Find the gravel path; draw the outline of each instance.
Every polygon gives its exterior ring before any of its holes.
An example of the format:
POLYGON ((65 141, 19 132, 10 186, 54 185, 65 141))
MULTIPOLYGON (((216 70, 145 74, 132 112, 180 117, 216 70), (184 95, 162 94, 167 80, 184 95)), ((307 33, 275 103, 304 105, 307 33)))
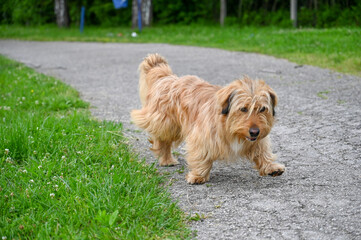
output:
POLYGON ((159 44, 123 44, 44 42, 30 42, 7 40, 0 40, 0 53, 24 63, 40 72, 55 76, 74 87, 81 93, 82 98, 93 105, 92 112, 97 118, 123 122, 126 134, 137 151, 150 162, 156 161, 148 150, 147 135, 131 124, 129 113, 132 109, 141 107, 137 92, 138 78, 137 68, 143 57, 150 53, 157 52, 165 56, 177 75, 195 74, 214 84, 224 85, 244 74, 254 78, 263 78, 279 95, 279 105, 277 111, 278 121, 271 134, 274 151, 278 154, 279 162, 286 165, 286 172, 280 178, 260 177, 248 162, 242 161, 233 165, 215 164, 212 170, 210 182, 203 185, 188 185, 184 178, 186 171, 183 149, 178 149, 181 166, 161 168, 162 172, 168 173, 173 197, 179 201, 179 206, 186 212, 199 215, 199 220, 190 222, 191 228, 197 231, 198 239, 361 239, 361 78, 342 74, 310 66, 301 66, 284 60, 262 55, 213 49, 159 44))

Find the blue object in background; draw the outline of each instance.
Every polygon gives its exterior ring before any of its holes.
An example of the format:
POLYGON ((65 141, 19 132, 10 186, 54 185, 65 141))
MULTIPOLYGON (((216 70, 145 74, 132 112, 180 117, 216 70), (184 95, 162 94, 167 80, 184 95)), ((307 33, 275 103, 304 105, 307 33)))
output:
POLYGON ((140 33, 142 29, 142 21, 141 6, 141 0, 137 0, 138 8, 138 26, 140 33))
POLYGON ((84 24, 85 12, 85 8, 83 5, 81 8, 81 12, 80 27, 80 32, 82 33, 84 29, 84 24))
POLYGON ((114 7, 117 9, 124 8, 126 8, 128 5, 128 1, 126 0, 113 0, 114 7))

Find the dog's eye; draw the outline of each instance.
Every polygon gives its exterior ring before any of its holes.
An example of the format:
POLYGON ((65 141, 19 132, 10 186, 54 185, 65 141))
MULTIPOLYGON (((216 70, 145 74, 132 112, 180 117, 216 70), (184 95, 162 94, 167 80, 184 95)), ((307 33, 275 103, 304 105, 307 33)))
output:
POLYGON ((245 107, 241 108, 240 110, 245 113, 248 112, 248 109, 245 107))
POLYGON ((264 107, 262 107, 259 112, 261 112, 261 113, 265 111, 267 109, 264 107))

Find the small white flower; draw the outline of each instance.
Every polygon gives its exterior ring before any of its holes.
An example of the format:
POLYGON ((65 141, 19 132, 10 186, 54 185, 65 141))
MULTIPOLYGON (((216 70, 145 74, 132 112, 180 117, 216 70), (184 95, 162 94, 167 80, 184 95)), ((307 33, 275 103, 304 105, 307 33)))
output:
POLYGON ((23 102, 25 100, 27 99, 24 97, 22 97, 23 102))
POLYGON ((60 157, 63 159, 61 160, 65 160, 66 157, 64 156, 60 157))
POLYGON ((50 193, 50 197, 54 198, 55 196, 55 194, 54 193, 50 193))
POLYGON ((6 240, 8 238, 6 236, 2 236, 2 240, 6 240))
POLYGON ((9 149, 5 149, 5 154, 7 155, 9 153, 9 149))
POLYGON ((55 189, 56 188, 60 187, 58 185, 54 185, 55 189))
POLYGON ((12 163, 12 158, 11 157, 7 157, 6 160, 6 162, 12 164, 13 162, 12 163))
POLYGON ((39 103, 38 99, 37 101, 36 99, 35 104, 38 105, 39 103))
POLYGON ((27 170, 25 169, 24 168, 23 173, 27 173, 27 170))
POLYGON ((50 185, 51 183, 52 182, 47 182, 47 185, 50 185))
POLYGON ((34 180, 32 179, 28 182, 33 183, 34 183, 34 180))
POLYGON ((34 150, 33 153, 35 156, 37 153, 37 151, 34 150))
POLYGON ((42 165, 40 165, 39 164, 38 169, 41 169, 42 167, 42 165))

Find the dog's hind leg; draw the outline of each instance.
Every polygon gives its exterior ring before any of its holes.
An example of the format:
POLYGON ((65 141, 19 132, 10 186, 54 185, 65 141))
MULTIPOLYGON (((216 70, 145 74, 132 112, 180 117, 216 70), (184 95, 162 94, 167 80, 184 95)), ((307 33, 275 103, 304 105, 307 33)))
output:
POLYGON ((151 149, 156 156, 157 157, 158 157, 160 167, 161 166, 173 166, 179 164, 179 162, 175 159, 173 157, 171 151, 172 146, 172 142, 162 141, 157 139, 153 139, 150 141, 153 145, 153 147, 151 149))

